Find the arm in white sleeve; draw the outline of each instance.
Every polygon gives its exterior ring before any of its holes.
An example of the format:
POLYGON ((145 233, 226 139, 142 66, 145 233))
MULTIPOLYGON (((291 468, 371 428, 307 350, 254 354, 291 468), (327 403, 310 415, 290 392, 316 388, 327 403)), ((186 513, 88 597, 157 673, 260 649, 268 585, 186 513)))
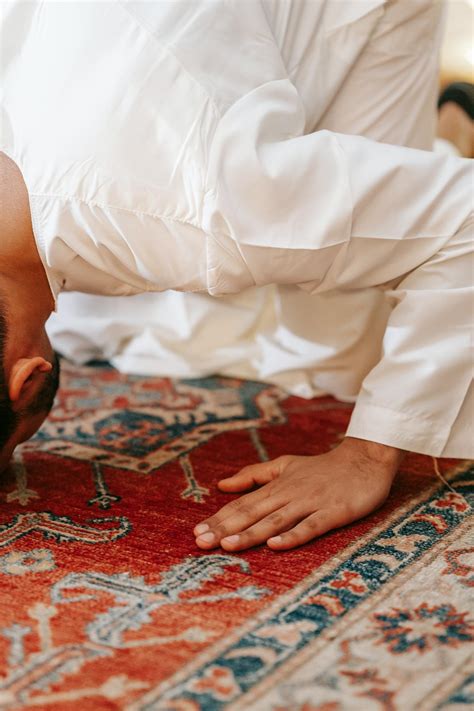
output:
MULTIPOLYGON (((352 290, 376 286, 388 290, 396 305, 385 338, 383 358, 365 381, 349 431, 352 435, 437 456, 446 451, 450 431, 467 396, 471 375, 468 347, 472 304, 472 163, 468 160, 374 142, 363 138, 324 131, 298 136, 302 123, 301 108, 290 84, 276 81, 245 97, 224 116, 214 139, 205 216, 210 227, 238 253, 256 284, 297 284, 314 293, 332 290, 352 290), (401 422, 405 423, 405 434, 401 434, 401 422)), ((239 277, 229 273, 227 280, 219 278, 219 290, 238 290, 239 277)), ((451 456, 467 456, 465 451, 451 456)))

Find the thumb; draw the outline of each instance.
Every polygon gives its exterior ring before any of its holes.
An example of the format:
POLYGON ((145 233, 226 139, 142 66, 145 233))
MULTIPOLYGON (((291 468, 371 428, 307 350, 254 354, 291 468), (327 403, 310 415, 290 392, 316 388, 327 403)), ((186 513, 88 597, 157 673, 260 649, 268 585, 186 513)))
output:
POLYGON ((228 492, 241 491, 249 489, 256 485, 262 485, 271 481, 280 475, 286 463, 286 458, 281 457, 277 459, 245 467, 233 476, 223 479, 218 482, 219 489, 228 492))

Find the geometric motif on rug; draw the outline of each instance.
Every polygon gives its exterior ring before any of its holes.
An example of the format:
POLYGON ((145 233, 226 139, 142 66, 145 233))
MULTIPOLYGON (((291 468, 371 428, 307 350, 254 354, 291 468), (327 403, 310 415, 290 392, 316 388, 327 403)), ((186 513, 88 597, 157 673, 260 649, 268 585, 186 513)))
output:
POLYGON ((343 436, 352 408, 327 397, 305 402, 268 385, 216 378, 192 381, 126 377, 104 366, 74 369, 67 366, 56 408, 36 438, 22 447, 0 484, 0 709, 170 711, 353 711, 404 711, 466 708, 473 704, 472 652, 473 646, 472 594, 474 583, 472 507, 474 500, 474 469, 470 463, 441 460, 438 464, 454 491, 445 488, 434 476, 431 458, 409 454, 383 507, 363 520, 330 533, 298 549, 277 554, 262 546, 241 554, 203 553, 195 547, 192 527, 233 498, 215 489, 217 480, 250 463, 285 453, 316 454, 335 446, 343 436))
POLYGON ((65 363, 62 375, 62 387, 54 413, 26 449, 43 451, 71 458, 100 462, 105 460, 111 466, 147 473, 183 455, 225 431, 243 429, 250 430, 285 420, 278 403, 287 396, 280 389, 271 385, 247 381, 216 378, 177 381, 124 375, 103 365, 95 368, 72 368, 65 363))

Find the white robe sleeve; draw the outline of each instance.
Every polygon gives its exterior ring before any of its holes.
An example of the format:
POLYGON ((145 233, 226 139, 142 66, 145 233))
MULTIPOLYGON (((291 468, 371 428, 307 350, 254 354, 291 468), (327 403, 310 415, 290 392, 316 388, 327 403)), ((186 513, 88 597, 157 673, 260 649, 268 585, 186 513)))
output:
MULTIPOLYGON (((362 138, 323 131, 299 136, 303 119, 297 96, 286 82, 272 82, 243 99, 224 116, 215 136, 209 178, 206 215, 211 232, 219 233, 239 254, 255 284, 296 284, 313 293, 379 287, 397 304, 386 328, 383 357, 364 382, 348 433, 354 436, 437 456, 473 456, 470 433, 464 432, 464 445, 452 452, 448 444, 451 430, 467 398, 472 375, 469 352, 470 326, 472 311, 472 208, 473 169, 471 161, 375 142, 362 138)), ((229 274, 220 277, 214 292, 238 290, 238 279, 229 274)))
POLYGON ((472 255, 474 224, 472 219, 438 252, 403 279, 394 289, 386 292, 396 305, 390 316, 383 341, 383 357, 364 380, 351 420, 347 435, 353 436, 436 456, 472 458, 474 454, 474 401, 472 389, 472 361, 473 285, 474 265, 472 255), (459 429, 461 419, 465 430, 453 440, 455 432, 459 429))

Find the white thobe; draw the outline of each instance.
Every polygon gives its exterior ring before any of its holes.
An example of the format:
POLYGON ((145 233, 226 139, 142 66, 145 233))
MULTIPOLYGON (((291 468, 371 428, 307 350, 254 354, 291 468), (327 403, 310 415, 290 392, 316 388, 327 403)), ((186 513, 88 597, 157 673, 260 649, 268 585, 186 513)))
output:
MULTIPOLYGON (((28 189, 35 237, 55 296, 63 289, 115 296, 170 289, 219 296, 277 284, 283 324, 291 323, 291 312, 302 313, 294 285, 306 291, 305 309, 311 304, 304 330, 334 334, 341 327, 341 339, 328 338, 326 350, 345 351, 347 372, 353 346, 356 375, 348 390, 363 376, 348 434, 436 456, 472 457, 469 419, 472 414, 472 378, 469 348, 472 287, 472 163, 388 143, 430 148, 434 111, 426 121, 427 93, 433 100, 439 8, 426 0, 389 3, 379 0, 293 2, 231 2, 27 3, 2 8, 2 148, 20 167, 28 189), (375 333, 376 356, 360 357, 373 313, 389 314, 381 348, 375 333), (409 118, 400 122, 399 102, 409 118), (346 321, 353 308, 357 324, 346 321)), ((325 389, 338 395, 338 374, 329 354, 325 389)))

